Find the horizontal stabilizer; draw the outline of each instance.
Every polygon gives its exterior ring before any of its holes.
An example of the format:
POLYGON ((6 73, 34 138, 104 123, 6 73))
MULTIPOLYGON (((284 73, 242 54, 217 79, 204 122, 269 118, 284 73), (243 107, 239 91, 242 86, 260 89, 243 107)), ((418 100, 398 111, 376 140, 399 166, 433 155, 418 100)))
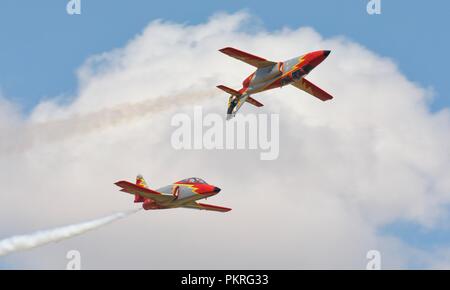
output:
POLYGON ((246 100, 246 102, 247 102, 257 107, 260 107, 265 106, 263 104, 253 98, 249 96, 246 100))
POLYGON ((232 95, 237 96, 241 96, 241 92, 240 94, 239 92, 235 90, 230 88, 223 85, 219 85, 216 87, 232 95))
POLYGON ((170 195, 164 195, 159 192, 152 190, 151 189, 142 187, 133 183, 126 181, 119 181, 114 184, 122 188, 120 191, 125 192, 136 195, 153 200, 157 202, 166 202, 171 200, 174 198, 170 195))

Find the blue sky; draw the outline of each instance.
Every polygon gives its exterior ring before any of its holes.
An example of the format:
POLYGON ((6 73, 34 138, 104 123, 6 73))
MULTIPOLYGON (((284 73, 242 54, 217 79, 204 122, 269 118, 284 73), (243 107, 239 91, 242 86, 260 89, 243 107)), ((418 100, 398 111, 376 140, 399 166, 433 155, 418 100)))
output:
POLYGON ((1 2, 0 32, 2 47, 0 51, 0 86, 4 96, 19 103, 26 113, 42 99, 58 96, 67 97, 74 94, 77 86, 75 71, 88 56, 122 46, 145 27, 148 22, 157 18, 184 23, 193 24, 203 22, 212 14, 219 11, 235 12, 241 10, 246 10, 261 20, 266 29, 275 30, 285 26, 292 27, 311 26, 325 36, 343 35, 367 47, 381 55, 392 58, 399 65, 400 69, 409 79, 426 87, 434 87, 436 98, 430 107, 434 110, 450 105, 450 98, 447 93, 450 89, 446 70, 450 63, 447 54, 450 49, 450 40, 444 36, 448 21, 449 1, 436 0, 432 6, 429 2, 392 1, 382 0, 382 15, 369 16, 366 11, 366 1, 356 0, 333 1, 321 0, 310 1, 290 0, 279 2, 254 0, 244 1, 148 1, 144 0, 120 1, 82 1, 82 15, 69 16, 66 12, 65 7, 67 2, 59 0, 33 1, 6 0, 1 2))

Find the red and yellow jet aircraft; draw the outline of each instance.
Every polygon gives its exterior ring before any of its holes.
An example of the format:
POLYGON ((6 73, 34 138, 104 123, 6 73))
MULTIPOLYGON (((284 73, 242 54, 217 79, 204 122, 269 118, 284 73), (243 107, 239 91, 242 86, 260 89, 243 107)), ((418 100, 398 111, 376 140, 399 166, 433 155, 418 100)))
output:
POLYGON ((229 47, 218 50, 232 57, 247 63, 258 69, 243 81, 243 87, 238 91, 222 85, 216 86, 231 95, 228 102, 227 119, 234 117, 236 113, 245 102, 247 102, 255 106, 260 107, 264 105, 251 97, 250 95, 275 88, 281 87, 290 84, 314 96, 323 101, 331 100, 332 96, 304 78, 308 74, 330 54, 330 50, 322 50, 313 52, 282 62, 275 62, 229 47))
POLYGON ((156 190, 149 189, 144 179, 140 174, 136 178, 136 183, 132 183, 127 181, 119 181, 114 184, 122 188, 120 191, 129 193, 135 196, 134 203, 143 203, 142 207, 146 210, 162 209, 177 208, 178 207, 212 211, 227 212, 232 209, 228 208, 200 203, 196 200, 204 199, 217 194, 221 189, 215 186, 207 184, 203 179, 193 177, 185 179, 163 187, 156 190))

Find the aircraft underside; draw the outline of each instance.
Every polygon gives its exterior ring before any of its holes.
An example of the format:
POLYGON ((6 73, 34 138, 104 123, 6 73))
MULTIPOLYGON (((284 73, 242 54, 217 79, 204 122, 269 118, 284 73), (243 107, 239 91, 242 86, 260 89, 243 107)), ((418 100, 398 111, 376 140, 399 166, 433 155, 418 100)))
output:
POLYGON ((257 107, 264 106, 260 102, 252 98, 251 95, 264 91, 285 86, 286 85, 292 85, 323 101, 331 100, 332 96, 304 78, 331 53, 327 50, 316 51, 282 62, 275 62, 229 47, 219 50, 230 56, 253 66, 257 68, 256 71, 246 78, 242 83, 243 87, 238 91, 223 85, 216 86, 220 89, 230 94, 227 111, 227 119, 234 117, 237 112, 245 102, 247 102, 257 107))

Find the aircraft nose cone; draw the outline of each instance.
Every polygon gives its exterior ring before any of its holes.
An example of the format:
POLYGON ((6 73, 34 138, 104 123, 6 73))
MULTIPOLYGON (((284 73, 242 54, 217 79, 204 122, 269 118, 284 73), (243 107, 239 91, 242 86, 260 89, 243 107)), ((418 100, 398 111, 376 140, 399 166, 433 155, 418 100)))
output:
POLYGON ((323 53, 325 57, 329 57, 327 56, 332 52, 329 50, 324 50, 323 53))
POLYGON ((216 193, 218 193, 222 190, 220 188, 216 187, 214 187, 214 192, 216 193))

